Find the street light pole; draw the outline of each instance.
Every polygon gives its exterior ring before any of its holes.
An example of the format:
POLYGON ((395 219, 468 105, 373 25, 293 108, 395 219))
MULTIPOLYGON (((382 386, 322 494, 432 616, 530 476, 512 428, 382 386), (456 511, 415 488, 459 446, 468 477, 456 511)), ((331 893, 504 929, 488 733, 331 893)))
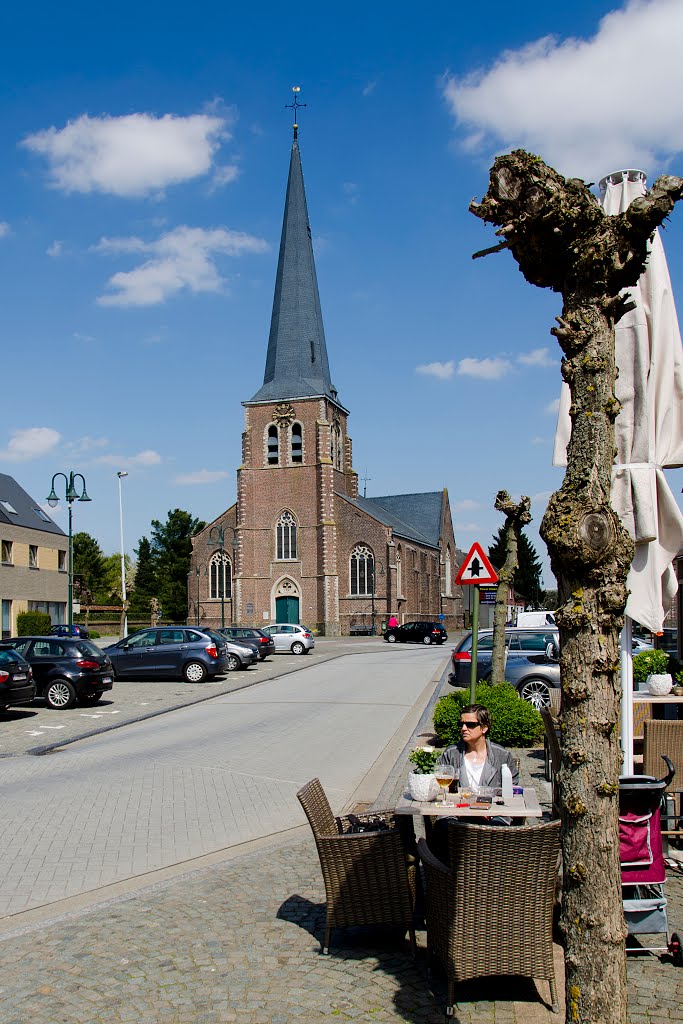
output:
POLYGON ((59 498, 55 490, 55 480, 59 477, 64 478, 65 488, 65 499, 68 504, 68 596, 67 607, 69 636, 71 636, 73 623, 73 540, 72 517, 72 504, 74 500, 87 501, 91 500, 87 494, 85 480, 82 474, 70 471, 69 478, 62 472, 55 473, 52 478, 50 495, 46 499, 51 508, 58 506, 59 498), (82 492, 78 494, 75 485, 77 478, 82 482, 82 492))
POLYGON ((128 471, 117 471, 119 499, 120 529, 121 567, 122 602, 123 608, 123 638, 127 637, 128 633, 128 625, 126 603, 127 599, 125 571, 125 562, 123 524, 122 499, 122 488, 121 484, 122 478, 128 476, 128 471))
MULTIPOLYGON (((221 629, 225 628, 225 610, 224 606, 225 598, 225 569, 226 565, 225 550, 225 532, 222 526, 218 525, 210 528, 206 546, 211 547, 216 546, 218 552, 221 556, 221 573, 218 577, 220 584, 221 612, 221 629), (212 535, 215 531, 216 535, 216 539, 212 539, 212 535)), ((231 568, 234 567, 236 553, 239 542, 237 536, 236 528, 229 526, 233 534, 232 544, 233 550, 233 562, 231 568)), ((232 571, 231 573, 231 613, 234 606, 234 600, 232 596, 232 571)), ((234 614, 231 614, 231 623, 234 618, 234 614)))
MULTIPOLYGON (((371 570, 371 635, 376 636, 375 623, 375 562, 373 558, 371 570)), ((380 561, 379 566, 380 577, 384 575, 384 571, 382 563, 380 561)))

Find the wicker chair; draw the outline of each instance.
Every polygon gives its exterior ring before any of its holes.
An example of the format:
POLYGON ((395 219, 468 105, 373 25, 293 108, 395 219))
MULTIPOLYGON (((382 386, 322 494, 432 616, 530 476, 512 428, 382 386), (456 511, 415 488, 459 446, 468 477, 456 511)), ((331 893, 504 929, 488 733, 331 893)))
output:
POLYGON ((377 811, 356 817, 356 821, 381 818, 391 826, 388 830, 358 833, 348 832, 351 823, 348 817, 335 818, 321 784, 317 777, 296 793, 311 826, 319 857, 327 898, 326 930, 321 952, 329 954, 331 929, 364 925, 397 925, 410 932, 411 953, 415 953, 415 932, 413 920, 416 867, 411 817, 396 817, 392 811, 377 811))
POLYGON ((544 741, 545 772, 547 780, 552 784, 552 809, 553 817, 557 818, 561 817, 561 810, 558 790, 557 775, 560 765, 561 757, 558 720, 552 716, 550 709, 543 708, 539 710, 542 717, 545 731, 544 741))
POLYGON ((668 755, 676 770, 676 776, 667 789, 667 812, 670 808, 673 813, 662 814, 662 819, 665 826, 662 830, 665 835, 681 837, 683 833, 681 822, 683 813, 683 720, 667 720, 660 719, 644 721, 644 774, 660 778, 665 775, 666 769, 661 755, 668 755))
POLYGON ((450 867, 446 867, 431 853, 424 839, 418 840, 418 852, 424 866, 426 882, 426 915, 429 952, 441 962, 448 980, 448 1015, 454 1015, 455 985, 469 979, 490 975, 512 974, 545 979, 549 982, 553 1012, 558 1012, 553 956, 552 925, 559 852, 560 822, 554 822, 512 829, 468 824, 452 824, 449 829, 450 867))

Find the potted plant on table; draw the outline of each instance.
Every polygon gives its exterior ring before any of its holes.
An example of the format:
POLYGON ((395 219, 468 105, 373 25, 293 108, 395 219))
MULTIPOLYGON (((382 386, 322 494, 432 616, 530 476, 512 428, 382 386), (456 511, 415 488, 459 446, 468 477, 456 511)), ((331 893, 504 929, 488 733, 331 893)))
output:
POLYGON ((408 785, 411 796, 414 800, 423 802, 434 799, 440 790, 434 774, 434 768, 442 751, 429 746, 415 748, 409 756, 409 761, 414 765, 408 777, 408 785))

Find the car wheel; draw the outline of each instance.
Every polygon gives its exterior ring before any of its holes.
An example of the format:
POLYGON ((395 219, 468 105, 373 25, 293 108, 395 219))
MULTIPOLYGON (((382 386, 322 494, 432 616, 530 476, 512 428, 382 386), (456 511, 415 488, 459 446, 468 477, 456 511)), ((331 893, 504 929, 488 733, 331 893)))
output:
POLYGON ((227 659, 227 668, 229 672, 234 671, 240 668, 241 663, 239 658, 233 653, 229 653, 227 659))
POLYGON ((306 649, 302 642, 296 640, 291 646, 291 652, 297 655, 301 655, 305 653, 306 649))
POLYGON ((550 707, 550 696, 549 687, 547 683, 540 679, 529 679, 520 686, 519 691, 521 697, 529 702, 537 709, 550 707))
POLYGON ((186 682, 191 683, 202 683, 206 678, 208 673, 206 668, 202 662, 198 661, 191 661, 184 666, 183 672, 183 676, 186 682))
POLYGON ((387 642, 391 643, 395 643, 396 641, 396 636, 393 634, 389 634, 386 639, 387 639, 387 642))
POLYGON ((103 695, 103 691, 94 691, 94 692, 83 694, 78 697, 78 701, 81 705, 88 706, 97 704, 101 699, 103 695))
POLYGON ((432 643, 432 639, 430 635, 428 634, 424 636, 422 641, 424 645, 429 645, 432 643))
POLYGON ((55 679, 48 687, 45 694, 45 699, 48 706, 53 709, 58 710, 65 710, 73 707, 76 701, 76 692, 72 684, 67 679, 55 679))

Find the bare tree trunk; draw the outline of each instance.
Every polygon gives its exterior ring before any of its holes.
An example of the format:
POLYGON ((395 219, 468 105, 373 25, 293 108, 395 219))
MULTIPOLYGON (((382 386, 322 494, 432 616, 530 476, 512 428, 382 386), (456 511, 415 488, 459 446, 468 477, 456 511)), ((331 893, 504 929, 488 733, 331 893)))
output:
POLYGON ((561 925, 565 936, 566 1021, 584 1024, 622 1024, 627 1018, 624 940, 626 932, 622 911, 618 835, 618 780, 621 757, 617 736, 620 702, 618 637, 627 595, 626 582, 634 545, 610 505, 615 420, 620 408, 615 396, 614 325, 632 305, 619 292, 637 282, 647 259, 647 240, 683 194, 683 178, 661 177, 647 195, 634 201, 625 213, 608 217, 582 181, 563 178, 535 156, 519 150, 495 160, 486 197, 469 208, 480 218, 500 226, 501 247, 510 249, 528 281, 562 293, 565 305, 555 333, 565 354, 561 371, 571 390, 572 433, 568 451, 568 469, 561 489, 552 496, 541 526, 559 588, 560 659, 563 694, 561 768, 558 777, 561 797, 564 886, 561 925))
POLYGON ((494 507, 506 515, 505 529, 506 551, 505 563, 498 573, 499 581, 496 592, 494 615, 491 681, 495 684, 505 681, 505 628, 507 620, 507 600, 509 587, 513 585, 514 575, 518 565, 518 549, 519 535, 522 527, 531 521, 529 496, 522 496, 519 503, 515 504, 507 491, 502 490, 497 493, 494 507))

